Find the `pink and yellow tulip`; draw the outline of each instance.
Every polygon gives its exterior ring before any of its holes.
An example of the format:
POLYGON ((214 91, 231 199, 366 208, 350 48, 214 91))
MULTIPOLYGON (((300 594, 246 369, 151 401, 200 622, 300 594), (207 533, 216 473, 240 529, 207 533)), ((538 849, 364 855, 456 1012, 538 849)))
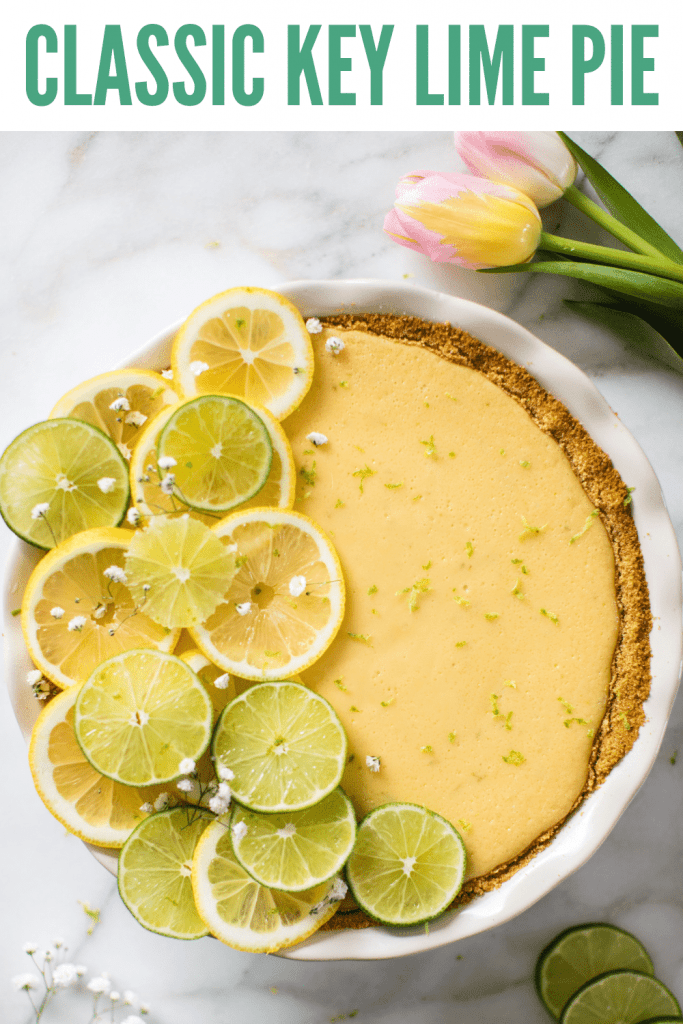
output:
POLYGON ((460 174, 420 171, 405 176, 397 183, 395 207, 385 217, 384 230, 398 243, 426 255, 433 261, 450 263, 473 269, 506 266, 530 260, 538 246, 541 234, 541 219, 533 202, 518 189, 482 178, 460 174))

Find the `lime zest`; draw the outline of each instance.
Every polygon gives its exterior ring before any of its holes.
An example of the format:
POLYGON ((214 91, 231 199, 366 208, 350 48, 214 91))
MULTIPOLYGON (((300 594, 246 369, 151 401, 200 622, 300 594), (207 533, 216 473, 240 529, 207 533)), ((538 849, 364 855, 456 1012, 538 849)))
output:
POLYGON ((628 719, 625 713, 621 712, 618 717, 622 722, 626 731, 631 731, 632 725, 628 719))
POLYGON ((467 607, 470 605, 470 601, 463 598, 457 594, 456 589, 458 588, 453 588, 453 600, 457 603, 463 607, 467 607))
POLYGON ((380 702, 382 707, 389 707, 394 702, 396 698, 394 694, 389 700, 380 702))
POLYGON ((472 827, 471 823, 463 819, 458 819, 458 824, 465 832, 469 832, 472 827))
POLYGON ((378 588, 374 583, 368 590, 368 595, 372 595, 378 592, 378 588))
POLYGON ((386 483, 384 484, 385 488, 390 489, 397 489, 403 486, 402 482, 398 483, 386 483))
POLYGON ((461 641, 456 642, 455 647, 457 648, 461 648, 467 645, 467 641, 463 640, 461 641))
POLYGON ((599 514, 598 509, 594 509, 587 517, 583 527, 579 532, 571 537, 569 541, 570 545, 574 543, 582 536, 583 536, 592 525, 595 519, 599 514))
POLYGON ((433 753, 433 748, 430 744, 420 747, 420 751, 423 753, 429 754, 433 753))
POLYGON ((342 682, 343 677, 334 680, 335 685, 342 691, 344 692, 348 692, 346 686, 342 682))
POLYGON ((493 621, 500 617, 498 613, 485 613, 484 618, 489 621, 493 621))
POLYGON ((314 486, 317 478, 316 461, 314 460, 310 469, 306 466, 302 465, 299 470, 299 473, 302 477, 308 486, 314 486))
POLYGON ((628 487, 627 489, 628 493, 623 502, 624 507, 628 507, 632 502, 632 493, 637 488, 633 487, 628 487))
POLYGON ((468 558, 472 558, 474 551, 474 546, 472 542, 468 540, 465 545, 465 548, 468 558))
POLYGON ((520 541, 531 535, 535 535, 539 534, 547 528, 547 523, 540 527, 529 524, 525 516, 521 516, 524 528, 519 537, 520 541))
POLYGON ((345 503, 339 498, 338 498, 334 507, 337 508, 341 508, 345 507, 345 503))
POLYGON ((574 707, 560 696, 557 699, 561 704, 567 714, 570 715, 574 712, 574 707))
POLYGON ((347 636, 351 639, 358 642, 363 643, 369 646, 372 646, 372 639, 371 635, 365 634, 359 634, 347 631, 347 636))
POLYGON ((518 751, 511 749, 507 756, 502 756, 502 760, 507 763, 516 766, 520 766, 526 762, 526 758, 518 751))
POLYGON ((516 580, 514 585, 511 591, 512 596, 520 600, 524 600, 526 596, 520 588, 519 584, 519 580, 516 580))
POLYGON ((351 712, 356 713, 362 713, 362 709, 360 709, 354 705, 351 705, 349 709, 351 712))
POLYGON ((360 478, 359 491, 364 494, 364 487, 363 489, 364 482, 369 476, 375 475, 376 471, 372 469, 367 465, 363 468, 359 468, 352 473, 353 478, 358 477, 360 478))
POLYGON ((409 587, 397 592, 395 596, 401 596, 408 593, 408 606, 410 611, 413 612, 419 607, 419 599, 420 595, 429 592, 431 588, 429 578, 422 578, 409 587))
POLYGON ((540 609, 540 614, 549 619, 554 624, 559 626, 559 617, 555 614, 543 608, 540 609))
POLYGON ((457 737, 457 733, 455 731, 451 731, 448 735, 448 739, 450 743, 454 743, 457 737))

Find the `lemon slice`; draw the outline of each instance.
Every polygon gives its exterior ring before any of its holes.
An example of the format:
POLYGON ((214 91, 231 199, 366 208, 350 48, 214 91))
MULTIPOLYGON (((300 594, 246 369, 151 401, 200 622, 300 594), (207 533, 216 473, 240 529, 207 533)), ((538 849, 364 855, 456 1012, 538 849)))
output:
POLYGON ((344 730, 334 710, 327 701, 301 684, 285 681, 253 686, 232 701, 222 714, 215 731, 212 746, 215 764, 232 771, 231 789, 235 800, 254 811, 273 812, 301 810, 316 804, 337 787, 345 766, 347 745, 344 730))
POLYGON ((207 935, 208 930, 197 913, 192 893, 191 866, 197 845, 208 824, 208 819, 183 806, 152 815, 141 823, 126 842, 119 856, 118 871, 118 888, 123 902, 139 923, 149 930, 173 938, 191 940, 207 935))
POLYGON ((162 466, 172 467, 173 491, 187 504, 200 511, 215 513, 225 512, 255 496, 262 488, 269 474, 272 460, 272 447, 266 426, 254 410, 240 399, 227 395, 204 395, 177 405, 159 435, 157 456, 162 466))
POLYGON ((91 423, 112 438, 124 458, 129 459, 136 446, 143 427, 165 407, 178 402, 179 397, 166 380, 160 375, 149 370, 133 369, 123 369, 104 373, 80 384, 65 394, 57 403, 50 414, 50 419, 57 417, 71 417, 91 423))
POLYGON ((260 508, 232 514, 215 526, 212 531, 237 556, 237 572, 222 602, 210 616, 190 630, 197 644, 215 664, 246 679, 280 679, 290 677, 308 667, 324 653, 340 627, 344 612, 345 595, 341 568, 337 554, 324 533, 307 516, 294 512, 260 508))
POLYGON ((45 556, 34 569, 27 585, 22 605, 21 619, 24 636, 31 658, 46 676, 62 688, 85 681, 99 664, 112 656, 133 648, 153 648, 163 651, 171 651, 178 638, 178 630, 170 631, 150 619, 142 606, 136 603, 126 583, 109 577, 124 573, 124 559, 132 537, 129 531, 113 528, 102 528, 75 535, 45 556))
POLYGON ((220 601, 225 597, 235 573, 235 556, 206 525, 185 515, 175 519, 151 519, 147 526, 133 534, 126 556, 126 567, 131 593, 154 621, 168 628, 185 627, 204 620, 211 615, 220 601))
MULTIPOLYGON (((216 515, 205 514, 182 503, 177 495, 165 495, 160 488, 162 471, 157 467, 157 445, 160 434, 174 412, 174 408, 166 408, 144 430, 131 460, 131 495, 133 504, 141 515, 145 517, 164 514, 176 517, 185 512, 209 525, 216 525, 216 515)), ((272 459, 270 471, 263 487, 253 498, 243 504, 242 508, 266 506, 288 509, 294 505, 296 486, 296 472, 290 445, 280 424, 270 412, 258 407, 257 412, 268 432, 272 449, 272 459)))
POLYGON ((196 848, 192 868, 192 885, 197 911, 212 934, 227 945, 245 951, 270 953, 302 941, 320 928, 337 910, 346 888, 338 877, 302 892, 286 893, 263 887, 250 877, 235 858, 232 850, 228 814, 213 821, 204 832, 196 848))
POLYGON ((95 426, 75 419, 54 419, 35 424, 16 437, 0 458, 0 511, 8 526, 23 539, 40 548, 49 549, 76 533, 92 528, 117 525, 124 517, 129 495, 127 464, 111 439, 95 426))
POLYGON ((201 394, 226 393, 243 397, 247 402, 267 408, 279 419, 285 418, 299 405, 312 383, 313 371, 313 352, 309 334, 297 308, 280 294, 262 289, 245 287, 232 289, 212 297, 193 311, 176 336, 172 352, 173 377, 186 396, 201 394))
POLYGON ((202 652, 195 648, 184 652, 178 656, 192 669, 204 686, 211 700, 214 711, 214 720, 218 717, 225 707, 236 695, 235 679, 220 668, 214 665, 206 658, 202 652))
POLYGON ((74 731, 79 744, 93 767, 103 775, 129 786, 146 786, 170 781, 186 773, 179 765, 187 759, 197 762, 208 746, 212 724, 212 706, 205 689, 186 663, 172 655, 159 651, 129 651, 108 660, 98 667, 79 691, 75 707, 74 731))
POLYGON ((347 864, 346 876, 353 895, 360 907, 370 916, 384 924, 399 926, 416 925, 432 919, 445 910, 459 891, 464 877, 466 858, 464 845, 456 829, 441 816, 423 807, 411 804, 395 803, 380 806, 368 813, 359 826, 356 844, 347 864))
POLYGON ((29 764, 37 792, 50 812, 73 834, 85 841, 101 847, 120 848, 132 831, 148 814, 141 808, 146 804, 153 804, 161 792, 161 787, 135 788, 117 783, 95 771, 85 757, 74 735, 74 709, 78 688, 72 687, 51 700, 42 711, 34 726, 29 749, 29 764))
POLYGON ((269 814, 258 814, 235 805, 231 820, 231 833, 235 856, 251 877, 262 885, 285 891, 303 891, 330 879, 341 871, 353 847, 356 833, 355 813, 351 802, 338 787, 314 806, 304 811, 269 814))

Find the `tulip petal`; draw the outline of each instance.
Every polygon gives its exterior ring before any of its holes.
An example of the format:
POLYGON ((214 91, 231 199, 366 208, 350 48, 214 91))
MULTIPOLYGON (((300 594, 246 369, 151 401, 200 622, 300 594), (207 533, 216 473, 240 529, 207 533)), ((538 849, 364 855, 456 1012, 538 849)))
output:
POLYGON ((508 184, 520 190, 529 197, 541 208, 561 197, 564 192, 575 180, 577 169, 575 160, 557 132, 501 132, 455 132, 454 139, 456 149, 470 170, 493 181, 508 184))

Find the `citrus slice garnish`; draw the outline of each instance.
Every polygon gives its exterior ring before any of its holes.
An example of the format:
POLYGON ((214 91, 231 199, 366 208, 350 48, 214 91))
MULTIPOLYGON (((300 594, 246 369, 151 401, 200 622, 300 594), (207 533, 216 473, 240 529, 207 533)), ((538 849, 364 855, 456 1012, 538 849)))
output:
POLYGON ((98 773, 85 757, 74 735, 74 709, 78 688, 73 687, 50 700, 34 724, 29 750, 29 763, 36 790, 50 812, 73 834, 85 841, 101 847, 120 848, 132 831, 148 814, 142 809, 145 804, 153 804, 161 792, 161 787, 136 788, 114 782, 98 773))
POLYGON ((301 810, 317 803, 337 787, 345 766, 347 745, 344 730, 334 710, 326 700, 301 684, 285 681, 264 683, 250 688, 231 702, 222 714, 214 733, 212 749, 217 770, 221 766, 235 773, 231 785, 233 796, 238 802, 255 811, 274 812, 301 810))
POLYGON ((211 934, 233 948, 246 951, 270 953, 302 941, 316 931, 335 913, 346 890, 344 883, 338 877, 302 892, 282 892, 259 885, 241 866, 235 857, 232 849, 228 814, 213 821, 202 835, 195 852, 192 869, 192 883, 196 907, 211 934))
POLYGON ((210 697, 214 711, 214 717, 216 720, 225 707, 236 695, 235 681, 233 677, 209 661, 202 652, 195 648, 185 651, 178 656, 188 665, 201 681, 210 697))
POLYGON ((119 855, 118 868, 118 888, 123 902, 139 923, 147 929, 169 937, 189 940, 208 935, 208 929, 198 915, 193 898, 191 878, 191 867, 197 844, 208 825, 208 819, 185 807, 178 807, 152 815, 145 819, 129 837, 119 855))
POLYGON ((173 344, 172 359, 174 382, 181 387, 185 395, 225 393, 241 397, 251 404, 267 408, 279 419, 283 419, 298 406, 311 385, 313 374, 313 352, 309 334, 299 312, 294 305, 278 293, 262 289, 246 287, 230 289, 209 299, 192 312, 177 334, 173 344))
MULTIPOLYGON (((176 517, 185 512, 209 525, 215 525, 217 520, 215 514, 205 514, 182 503, 178 495, 164 493, 160 486, 163 473, 157 465, 157 445, 160 434, 173 413, 173 408, 166 408, 144 430, 131 460, 131 493, 132 503, 143 517, 165 514, 176 517)), ((243 503, 242 508, 266 506, 288 509, 294 505, 296 486, 296 471, 290 445, 280 423, 268 410, 258 407, 257 412, 267 429, 272 449, 272 460, 269 474, 262 488, 252 499, 243 503)))
POLYGON ((178 402, 179 396, 162 376, 149 370, 127 368, 104 373, 82 383, 65 394, 57 403, 50 414, 50 419, 57 417, 71 417, 91 423, 112 438, 124 458, 129 459, 136 446, 143 427, 165 407, 178 402))
POLYGON ((341 789, 337 788, 321 801, 306 810, 281 813, 258 814, 236 805, 230 820, 234 854, 247 873, 262 885, 282 891, 300 891, 311 888, 337 875, 342 869, 353 847, 356 833, 355 813, 351 802, 341 789))
POLYGON ((145 608, 146 614, 156 622, 168 628, 185 627, 205 621, 226 595, 235 572, 235 556, 206 525, 184 514, 178 519, 159 518, 151 519, 147 526, 133 533, 126 556, 126 570, 132 595, 145 608))
POLYGON ((324 653, 340 627, 344 612, 344 585, 338 556, 325 534, 308 517, 296 512, 259 508, 232 514, 214 527, 213 532, 236 556, 237 572, 222 601, 211 615, 191 630, 197 644, 215 664, 246 679, 277 679, 288 678, 308 667, 324 653))
POLYGON ((101 662, 126 650, 138 648, 153 648, 163 651, 171 651, 178 638, 178 630, 170 631, 150 619, 142 606, 136 603, 125 581, 124 559, 131 540, 131 532, 114 528, 101 528, 76 535, 43 557, 31 574, 23 599, 21 617, 23 633, 31 658, 46 676, 62 688, 85 681, 101 662))
POLYGON ((439 815, 421 806, 403 803, 384 804, 369 812, 359 826, 355 847, 347 863, 346 876, 353 895, 359 905, 368 915, 385 924, 397 926, 415 925, 431 920, 445 910, 460 890, 465 872, 466 854, 462 839, 454 827, 439 815))
POLYGON ((0 459, 0 511, 8 526, 23 539, 35 546, 46 549, 52 548, 74 534, 93 528, 117 525, 124 516, 129 496, 128 467, 112 440, 97 427, 78 419, 50 419, 30 427, 12 441, 0 459))
MULTIPOLYGON (((174 408, 158 439, 158 465, 164 466, 172 475, 172 490, 183 502, 200 511, 212 513, 223 513, 252 498, 262 489, 271 469, 272 449, 269 433, 263 421, 253 409, 240 399, 227 395, 202 395, 182 403, 174 408)), ((169 478, 169 472, 163 471, 161 483, 169 478)))
POLYGON ((659 1018, 682 1016, 678 1002, 667 988, 659 981, 648 974, 630 970, 616 970, 601 975, 588 982, 569 1000, 561 1015, 561 1024, 594 1024, 598 1021, 602 1024, 634 1024, 659 1018))
POLYGON ((186 663, 172 655, 154 651, 137 650, 126 652, 108 660, 98 667, 79 691, 75 707, 74 732, 83 752, 94 768, 103 775, 129 786, 148 786, 170 781, 187 772, 181 765, 184 760, 197 761, 208 747, 212 726, 212 705, 204 687, 186 663))
POLYGON ((540 954, 535 971, 535 982, 538 995, 552 1016, 559 1019, 563 1008, 571 997, 587 982, 605 972, 620 969, 630 969, 654 976, 654 969, 650 957, 640 942, 631 934, 611 925, 602 923, 591 923, 570 928, 559 934, 540 954))

